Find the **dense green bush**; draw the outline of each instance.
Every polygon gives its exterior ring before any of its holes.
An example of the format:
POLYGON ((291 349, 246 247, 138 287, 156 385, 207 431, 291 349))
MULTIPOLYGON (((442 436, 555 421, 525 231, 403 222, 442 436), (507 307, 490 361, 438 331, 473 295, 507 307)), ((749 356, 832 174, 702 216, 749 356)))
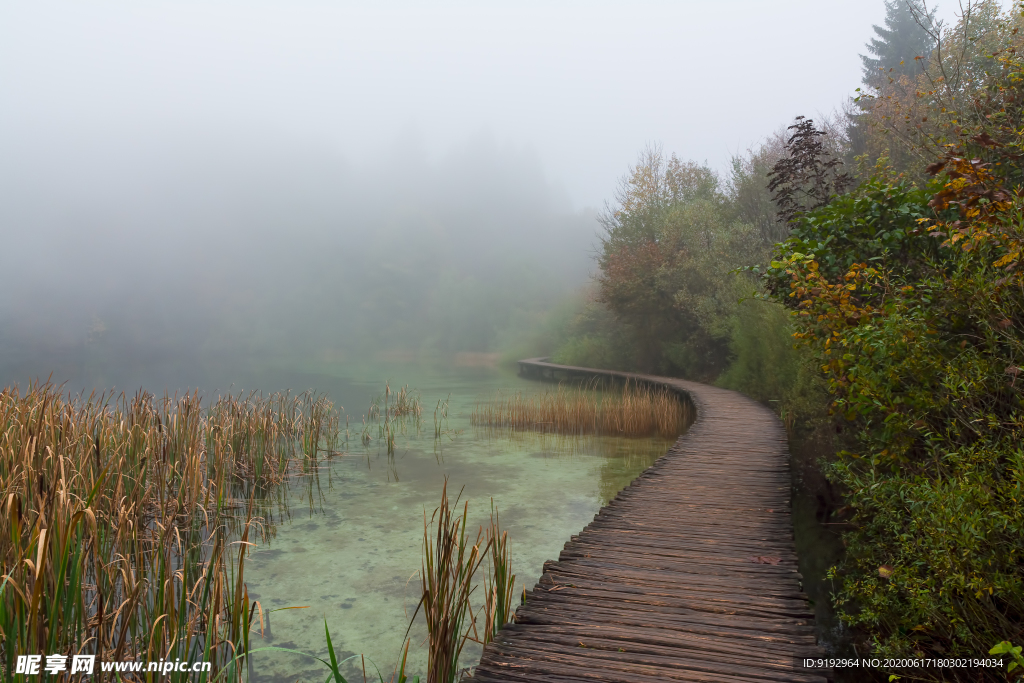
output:
POLYGON ((1017 377, 1024 354, 1024 294, 1020 275, 1002 260, 1022 238, 1020 203, 993 209, 984 222, 973 223, 969 250, 949 239, 949 225, 927 207, 924 194, 912 188, 873 181, 828 206, 798 217, 790 240, 780 246, 767 274, 776 298, 794 310, 798 336, 822 370, 834 399, 833 411, 859 435, 856 450, 840 452, 827 468, 830 478, 843 487, 853 530, 846 535, 847 560, 833 571, 838 583, 837 604, 845 621, 868 632, 879 655, 900 656, 945 653, 977 657, 998 641, 1021 639, 1024 608, 1024 407, 1017 377))
POLYGON ((824 384, 815 368, 804 353, 794 347, 792 335, 794 330, 790 317, 784 309, 762 299, 750 297, 738 302, 733 316, 730 340, 731 363, 715 382, 718 386, 739 391, 755 399, 771 405, 780 415, 791 434, 805 434, 819 426, 824 416, 827 399, 824 384))
MULTIPOLYGON (((791 224, 791 232, 779 254, 813 254, 823 275, 831 280, 842 275, 856 263, 862 262, 907 276, 933 265, 944 256, 939 247, 941 240, 926 237, 928 230, 920 220, 932 217, 934 213, 928 203, 936 188, 930 191, 918 187, 901 178, 887 180, 875 177, 869 180, 851 192, 834 198, 828 205, 803 215, 791 224)), ((790 276, 782 269, 769 270, 771 291, 789 293, 790 276)))

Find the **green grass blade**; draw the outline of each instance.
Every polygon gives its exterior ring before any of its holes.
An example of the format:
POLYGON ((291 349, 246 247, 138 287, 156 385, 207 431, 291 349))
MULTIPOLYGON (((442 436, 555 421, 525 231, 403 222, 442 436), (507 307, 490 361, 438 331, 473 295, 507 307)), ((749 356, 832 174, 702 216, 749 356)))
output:
POLYGON ((347 683, 340 673, 337 658, 333 646, 326 619, 325 616, 325 632, 328 649, 331 662, 330 664, 332 676, 333 676, 335 683, 347 683))

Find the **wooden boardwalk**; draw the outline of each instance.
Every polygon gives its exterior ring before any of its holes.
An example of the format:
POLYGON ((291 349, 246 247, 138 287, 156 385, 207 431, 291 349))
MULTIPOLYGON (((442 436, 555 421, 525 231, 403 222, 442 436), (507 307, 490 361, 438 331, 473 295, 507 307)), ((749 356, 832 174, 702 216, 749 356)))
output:
POLYGON ((510 624, 486 647, 473 679, 480 682, 535 681, 609 681, 636 683, 676 681, 719 683, 758 681, 826 682, 825 672, 804 670, 794 663, 797 657, 822 656, 814 641, 813 614, 801 589, 790 514, 790 479, 785 432, 777 417, 762 405, 738 393, 682 380, 560 366, 535 359, 520 362, 521 373, 539 375, 613 376, 668 386, 689 396, 698 413, 695 422, 673 447, 596 515, 595 520, 566 544, 558 561, 546 562, 542 577, 510 624))

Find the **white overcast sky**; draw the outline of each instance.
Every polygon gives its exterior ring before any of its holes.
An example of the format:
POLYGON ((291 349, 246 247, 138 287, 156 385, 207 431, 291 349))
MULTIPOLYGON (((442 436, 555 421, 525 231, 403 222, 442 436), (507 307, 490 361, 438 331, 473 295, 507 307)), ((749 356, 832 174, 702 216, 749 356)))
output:
MULTIPOLYGON (((798 115, 831 111, 859 85, 863 47, 884 15, 883 0, 766 0, 571 2, 330 2, 296 1, 54 2, 4 0, 0 6, 0 141, 102 139, 109 144, 195 131, 324 146, 355 164, 412 148, 432 158, 479 135, 535 157, 550 181, 563 187, 575 207, 601 205, 641 148, 654 141, 679 154, 725 169, 729 158, 798 115)), ((951 19, 955 5, 948 3, 939 14, 951 19)))

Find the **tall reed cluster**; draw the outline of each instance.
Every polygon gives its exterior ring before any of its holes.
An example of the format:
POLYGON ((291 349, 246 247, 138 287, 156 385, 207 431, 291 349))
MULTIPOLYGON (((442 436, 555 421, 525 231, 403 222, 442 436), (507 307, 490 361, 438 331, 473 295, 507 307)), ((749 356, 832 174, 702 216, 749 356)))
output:
POLYGON ((388 381, 384 393, 373 399, 364 418, 361 438, 363 445, 369 445, 373 439, 370 435, 370 422, 377 421, 378 439, 385 443, 389 456, 394 455, 397 433, 404 433, 409 420, 418 432, 422 413, 421 399, 418 391, 410 390, 407 384, 396 391, 391 390, 388 381))
POLYGON ((490 553, 490 563, 484 580, 485 598, 483 617, 484 634, 481 643, 485 644, 493 640, 500 628, 513 619, 512 605, 514 600, 515 582, 516 577, 511 571, 507 532, 500 529, 498 513, 492 502, 492 512, 487 537, 490 553))
POLYGON ((459 669, 459 658, 466 643, 471 640, 481 644, 490 642, 502 626, 512 619, 512 603, 516 576, 511 571, 506 532, 501 531, 497 514, 493 507, 489 527, 480 528, 472 542, 467 534, 468 502, 464 503, 461 516, 458 512, 459 496, 453 503, 448 499, 446 479, 439 506, 429 520, 424 516, 424 557, 421 575, 422 595, 417 611, 423 610, 427 627, 428 662, 427 683, 456 683, 465 671, 459 669), (484 583, 485 593, 483 607, 476 611, 482 615, 482 633, 471 601, 477 586, 474 579, 481 569, 485 572, 484 583))
POLYGON ((689 405, 667 389, 661 389, 630 383, 619 389, 599 390, 593 387, 567 387, 560 384, 556 391, 535 395, 525 395, 519 392, 504 396, 500 395, 490 402, 478 404, 471 415, 472 424, 480 426, 514 430, 527 430, 574 435, 592 434, 630 436, 634 437, 655 436, 674 438, 684 431, 692 420, 692 412, 689 405))
MULTIPOLYGON (((46 384, 0 391, 0 662, 6 681, 23 679, 14 669, 16 655, 93 654, 100 660, 209 660, 220 679, 240 679, 251 628, 262 623, 262 607, 248 597, 244 579, 245 552, 252 534, 268 533, 257 517, 257 492, 282 482, 292 470, 313 469, 320 452, 337 447, 340 420, 331 402, 320 396, 220 397, 205 411, 197 394, 155 399, 151 394, 66 398, 56 386, 46 384)), ((183 680, 191 674, 171 673, 169 680, 183 680)), ((108 680, 106 675, 96 665, 96 681, 108 680)), ((120 674, 121 680, 132 680, 132 674, 120 674)))
POLYGON ((385 393, 386 408, 389 407, 392 416, 397 417, 410 417, 419 418, 422 413, 421 399, 419 393, 409 389, 408 385, 403 386, 397 391, 392 392, 388 383, 385 393), (391 399, 390 408, 387 402, 389 396, 391 399))

